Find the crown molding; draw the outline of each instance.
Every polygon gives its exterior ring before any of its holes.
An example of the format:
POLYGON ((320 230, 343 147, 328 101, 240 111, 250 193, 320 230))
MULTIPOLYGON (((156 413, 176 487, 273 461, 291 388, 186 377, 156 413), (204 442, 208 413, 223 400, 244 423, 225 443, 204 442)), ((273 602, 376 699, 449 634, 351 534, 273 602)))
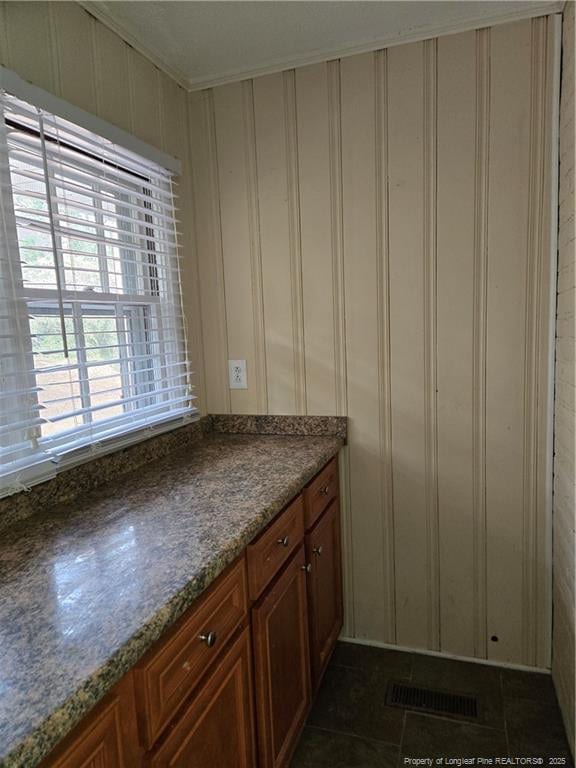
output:
POLYGON ((114 32, 133 48, 186 90, 190 90, 190 84, 187 78, 180 72, 172 67, 164 61, 160 55, 145 45, 128 29, 121 23, 99 2, 95 2, 92 0, 77 0, 79 5, 90 15, 114 32))
POLYGON ((100 3, 93 0, 80 0, 80 5, 89 13, 121 37, 130 45, 189 92, 197 91, 225 84, 335 59, 344 58, 358 54, 437 37, 455 34, 540 16, 562 13, 566 0, 558 0, 535 2, 528 7, 523 6, 517 10, 504 13, 498 13, 499 3, 494 2, 494 12, 489 15, 431 26, 399 35, 361 41, 345 46, 317 49, 309 54, 279 58, 265 65, 254 68, 239 68, 223 72, 209 77, 189 78, 166 63, 159 54, 142 43, 100 3))

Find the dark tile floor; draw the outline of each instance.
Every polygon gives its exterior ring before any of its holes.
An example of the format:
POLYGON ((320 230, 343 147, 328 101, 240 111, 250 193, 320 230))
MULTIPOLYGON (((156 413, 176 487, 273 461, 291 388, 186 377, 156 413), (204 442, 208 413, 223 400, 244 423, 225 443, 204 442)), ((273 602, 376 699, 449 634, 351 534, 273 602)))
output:
MULTIPOLYGON (((339 643, 317 696, 292 763, 292 768, 394 768, 411 765, 408 758, 542 758, 540 765, 573 765, 551 679, 546 675, 509 670, 483 665, 346 643, 339 643), (427 686, 480 697, 480 717, 473 723, 467 720, 423 714, 386 705, 386 689, 390 679, 407 680, 427 686), (565 758, 554 763, 550 758, 565 758)), ((483 765, 477 761, 466 765, 483 765)), ((428 768, 425 762, 418 768, 428 768)))

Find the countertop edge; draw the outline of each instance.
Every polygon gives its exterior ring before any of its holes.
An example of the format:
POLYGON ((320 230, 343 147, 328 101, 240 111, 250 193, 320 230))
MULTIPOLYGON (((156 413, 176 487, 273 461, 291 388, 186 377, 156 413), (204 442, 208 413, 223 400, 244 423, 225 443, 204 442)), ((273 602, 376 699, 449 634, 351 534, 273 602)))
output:
POLYGON ((145 654, 156 642, 203 593, 230 564, 243 552, 246 547, 303 488, 331 458, 337 455, 345 444, 345 439, 339 436, 330 435, 338 444, 329 448, 292 483, 279 493, 269 505, 254 514, 254 523, 243 529, 233 547, 216 552, 202 571, 195 576, 144 623, 138 631, 127 641, 61 705, 15 747, 0 760, 1 768, 26 768, 39 765, 62 740, 67 737, 83 718, 145 654))

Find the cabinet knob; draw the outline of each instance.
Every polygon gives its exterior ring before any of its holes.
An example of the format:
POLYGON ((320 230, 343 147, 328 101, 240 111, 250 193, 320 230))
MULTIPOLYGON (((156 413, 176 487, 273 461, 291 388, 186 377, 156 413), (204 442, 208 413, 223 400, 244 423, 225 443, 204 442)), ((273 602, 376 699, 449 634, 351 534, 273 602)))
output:
POLYGON ((311 572, 312 568, 312 566, 310 563, 302 566, 301 565, 301 570, 307 572, 307 573, 311 572))
POLYGON ((320 494, 325 496, 329 494, 329 485, 326 485, 326 486, 320 489, 320 494))
POLYGON ((217 634, 211 630, 210 632, 200 635, 198 639, 206 643, 207 646, 211 648, 215 645, 217 638, 217 634))
POLYGON ((288 536, 284 536, 284 537, 278 539, 277 542, 279 544, 282 546, 287 547, 289 544, 289 538, 288 536))
POLYGON ((322 553, 323 549, 321 545, 317 547, 315 547, 312 549, 314 555, 320 556, 322 553))

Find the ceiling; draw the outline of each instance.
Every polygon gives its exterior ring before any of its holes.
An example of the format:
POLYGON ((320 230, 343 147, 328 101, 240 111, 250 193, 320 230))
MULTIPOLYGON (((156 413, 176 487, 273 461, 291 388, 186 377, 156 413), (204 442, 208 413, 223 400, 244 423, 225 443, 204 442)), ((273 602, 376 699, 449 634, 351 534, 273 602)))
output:
POLYGON ((301 1, 267 0, 190 1, 154 0, 108 1, 82 2, 87 9, 189 90, 193 90, 283 69, 442 34, 455 32, 560 10, 564 3, 548 0, 483 2, 462 0, 447 2, 438 0, 388 1, 384 0, 336 2, 332 0, 301 1))

